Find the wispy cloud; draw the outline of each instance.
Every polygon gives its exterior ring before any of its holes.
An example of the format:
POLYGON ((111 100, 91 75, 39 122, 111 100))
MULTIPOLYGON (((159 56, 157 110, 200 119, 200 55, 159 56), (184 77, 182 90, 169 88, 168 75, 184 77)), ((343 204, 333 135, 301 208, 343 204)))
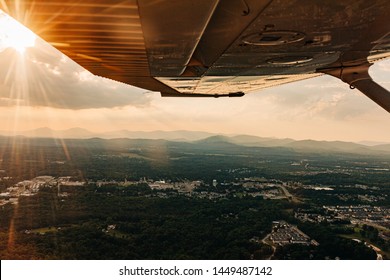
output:
POLYGON ((389 58, 380 61, 376 63, 372 66, 373 71, 377 70, 389 73, 390 71, 390 60, 389 58))
POLYGON ((263 107, 272 118, 276 119, 289 121, 324 120, 340 121, 349 120, 356 118, 359 119, 365 115, 375 115, 379 110, 379 115, 383 109, 381 108, 357 90, 350 90, 346 84, 332 77, 325 75, 321 77, 281 86, 266 90, 266 91, 257 93, 259 101, 263 103, 263 107))
POLYGON ((2 89, 0 93, 0 98, 7 99, 7 102, 0 102, 0 106, 20 105, 75 109, 102 108, 124 107, 129 105, 138 106, 148 106, 150 102, 149 96, 144 94, 145 90, 140 89, 110 80, 95 76, 90 73, 41 40, 37 40, 36 47, 28 49, 22 57, 17 51, 9 48, 0 53, 0 63, 2 66, 0 70, 0 80, 2 85, 2 89))

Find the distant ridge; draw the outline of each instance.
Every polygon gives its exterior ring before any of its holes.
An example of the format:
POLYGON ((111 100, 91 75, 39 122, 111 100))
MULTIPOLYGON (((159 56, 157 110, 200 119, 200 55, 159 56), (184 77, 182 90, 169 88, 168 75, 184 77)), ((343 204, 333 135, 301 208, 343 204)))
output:
POLYGON ((295 150, 303 150, 320 151, 318 152, 325 151, 335 151, 352 152, 356 151, 360 149, 367 149, 370 147, 363 145, 350 142, 334 141, 322 141, 306 140, 302 140, 300 141, 295 141, 287 144, 286 146, 289 147, 293 148, 295 150))
POLYGON ((95 137, 96 134, 85 129, 77 127, 64 130, 56 130, 46 127, 42 127, 36 129, 16 132, 12 133, 8 132, 0 132, 1 135, 8 136, 23 136, 27 137, 46 138, 63 138, 68 139, 72 138, 81 139, 85 139, 95 137))
POLYGON ((222 135, 215 135, 204 139, 198 140, 204 143, 209 142, 209 143, 214 142, 214 143, 219 142, 225 142, 242 146, 255 147, 281 147, 285 146, 290 143, 296 141, 292 139, 285 139, 269 138, 247 135, 228 136, 222 135))
POLYGON ((361 144, 367 146, 376 146, 390 144, 390 143, 385 142, 371 141, 361 141, 356 143, 361 144))
POLYGON ((134 139, 161 139, 173 141, 194 141, 206 138, 215 135, 215 134, 207 132, 178 130, 174 131, 139 131, 119 130, 101 133, 95 133, 83 128, 77 127, 64 130, 55 130, 47 127, 37 128, 37 129, 15 132, 0 131, 0 135, 7 136, 21 136, 43 138, 52 138, 75 139, 104 138, 103 139, 125 138, 134 139))
POLYGON ((138 131, 120 130, 102 133, 95 133, 85 129, 77 127, 64 130, 54 130, 47 127, 43 127, 32 130, 23 131, 12 133, 0 131, 0 135, 7 136, 22 136, 34 138, 52 138, 75 139, 88 139, 97 138, 109 140, 110 139, 138 139, 161 140, 179 142, 184 142, 202 145, 206 145, 210 147, 232 147, 236 146, 266 148, 283 148, 298 152, 325 153, 349 153, 367 155, 385 155, 390 154, 390 143, 378 145, 368 142, 372 145, 366 145, 362 142, 358 143, 339 141, 296 140, 288 138, 282 139, 266 137, 261 137, 249 135, 237 135, 231 136, 199 131, 188 131, 184 130, 168 131, 138 131))
POLYGON ((390 159, 390 144, 373 146, 368 146, 351 142, 335 141, 326 141, 304 140, 283 139, 265 138, 254 136, 242 135, 229 137, 221 135, 216 135, 195 142, 198 143, 216 144, 227 143, 232 145, 236 145, 248 147, 265 148, 288 148, 296 152, 325 153, 341 153, 362 154, 367 155, 371 154, 376 155, 385 154, 389 154, 389 161, 390 159))
POLYGON ((161 139, 175 141, 194 141, 206 138, 215 135, 212 133, 205 132, 199 131, 187 131, 183 130, 169 131, 160 131, 162 130, 145 132, 146 131, 138 131, 120 130, 118 131, 113 131, 99 134, 99 137, 107 139, 118 138, 142 139, 161 139))

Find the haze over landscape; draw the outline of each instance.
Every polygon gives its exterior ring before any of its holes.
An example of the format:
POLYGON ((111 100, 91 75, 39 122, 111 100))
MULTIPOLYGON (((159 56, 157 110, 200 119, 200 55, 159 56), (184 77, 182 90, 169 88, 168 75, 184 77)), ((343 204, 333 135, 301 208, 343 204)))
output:
POLYGON ((228 143, 241 146, 256 147, 287 147, 293 150, 322 152, 326 151, 371 154, 390 153, 390 143, 380 142, 363 141, 358 143, 350 142, 334 141, 297 140, 289 138, 278 138, 262 137, 247 135, 227 134, 223 135, 215 134, 209 132, 199 131, 178 130, 174 131, 139 131, 119 130, 97 133, 78 127, 62 130, 54 130, 47 127, 43 127, 31 130, 14 132, 4 131, 0 131, 0 136, 15 136, 45 138, 70 139, 88 139, 92 138, 113 139, 121 138, 136 139, 151 139, 181 142, 228 143))

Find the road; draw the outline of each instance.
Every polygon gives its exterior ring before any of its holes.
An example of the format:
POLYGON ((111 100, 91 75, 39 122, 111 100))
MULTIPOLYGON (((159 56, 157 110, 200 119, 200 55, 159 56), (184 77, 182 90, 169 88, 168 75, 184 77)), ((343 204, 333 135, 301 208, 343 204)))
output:
POLYGON ((291 199, 291 201, 296 203, 300 203, 301 201, 290 193, 284 186, 280 186, 280 187, 282 190, 285 196, 289 199, 291 199))
POLYGON ((269 238, 271 234, 271 233, 267 235, 260 241, 263 243, 267 245, 272 247, 273 251, 273 252, 267 259, 267 260, 271 260, 273 257, 276 251, 276 246, 271 242, 269 242, 269 238))

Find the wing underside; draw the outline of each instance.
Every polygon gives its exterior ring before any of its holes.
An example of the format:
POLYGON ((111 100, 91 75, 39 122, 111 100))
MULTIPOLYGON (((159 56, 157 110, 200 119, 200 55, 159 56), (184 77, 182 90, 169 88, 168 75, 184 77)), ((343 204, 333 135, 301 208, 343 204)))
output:
POLYGON ((317 76, 324 73, 333 75, 349 83, 342 75, 342 69, 365 66, 365 72, 373 62, 390 56, 390 18, 387 13, 390 9, 390 2, 386 0, 365 1, 361 0, 341 0, 337 1, 287 0, 174 0, 168 1, 146 0, 102 1, 80 0, 49 1, 41 0, 1 0, 0 8, 21 22, 73 60, 94 74, 150 90, 162 92, 164 96, 240 96, 244 93, 317 76))

